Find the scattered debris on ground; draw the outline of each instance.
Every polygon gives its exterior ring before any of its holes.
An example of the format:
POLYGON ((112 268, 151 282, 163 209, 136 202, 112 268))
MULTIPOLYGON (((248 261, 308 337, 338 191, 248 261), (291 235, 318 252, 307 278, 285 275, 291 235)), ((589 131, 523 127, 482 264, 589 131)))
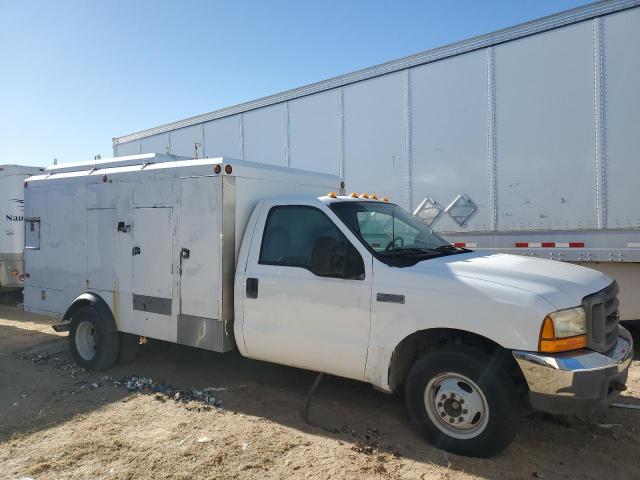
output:
POLYGON ((60 352, 52 353, 42 351, 31 353, 18 353, 17 357, 23 360, 30 360, 33 364, 41 366, 46 365, 53 368, 74 378, 84 375, 79 381, 74 383, 79 387, 70 393, 74 396, 84 390, 93 390, 110 385, 116 388, 125 388, 131 393, 135 392, 152 395, 157 400, 163 402, 171 400, 184 405, 193 410, 206 410, 210 407, 222 408, 224 403, 213 394, 227 390, 227 387, 207 387, 200 389, 181 389, 173 385, 162 382, 155 383, 152 378, 142 376, 130 375, 119 377, 104 375, 98 376, 76 365, 59 355, 60 352), (204 406, 192 405, 194 403, 204 404, 204 406))

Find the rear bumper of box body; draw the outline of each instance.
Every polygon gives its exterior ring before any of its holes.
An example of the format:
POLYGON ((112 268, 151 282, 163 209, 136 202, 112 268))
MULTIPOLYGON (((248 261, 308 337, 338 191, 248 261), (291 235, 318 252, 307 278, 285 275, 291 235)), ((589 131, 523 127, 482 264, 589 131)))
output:
POLYGON ((616 345, 608 352, 603 354, 589 350, 582 350, 553 355, 527 351, 513 351, 513 354, 525 377, 529 387, 529 399, 533 409, 556 414, 582 414, 591 413, 609 405, 619 393, 621 387, 626 381, 633 354, 633 344, 632 337, 626 329, 620 326, 616 345))

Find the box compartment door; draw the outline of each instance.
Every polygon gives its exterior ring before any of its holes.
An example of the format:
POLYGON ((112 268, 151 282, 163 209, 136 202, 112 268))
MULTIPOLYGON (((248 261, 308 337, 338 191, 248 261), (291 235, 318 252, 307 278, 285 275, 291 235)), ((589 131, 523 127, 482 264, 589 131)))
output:
POLYGON ((220 352, 229 350, 231 346, 221 314, 222 268, 221 264, 222 254, 222 195, 219 177, 182 178, 178 216, 177 248, 180 252, 180 310, 177 322, 177 343, 220 352))
POLYGON ((171 208, 134 208, 133 219, 133 247, 132 251, 133 261, 133 309, 165 315, 171 315, 173 284, 173 233, 172 223, 173 217, 171 208))
POLYGON ((185 178, 181 182, 181 198, 178 217, 178 247, 180 251, 180 314, 220 319, 219 311, 220 285, 220 254, 221 208, 219 195, 219 179, 214 177, 185 178))
POLYGON ((87 289, 102 291, 115 291, 115 266, 116 260, 115 256, 116 246, 116 216, 115 209, 87 209, 87 270, 86 283, 87 289))

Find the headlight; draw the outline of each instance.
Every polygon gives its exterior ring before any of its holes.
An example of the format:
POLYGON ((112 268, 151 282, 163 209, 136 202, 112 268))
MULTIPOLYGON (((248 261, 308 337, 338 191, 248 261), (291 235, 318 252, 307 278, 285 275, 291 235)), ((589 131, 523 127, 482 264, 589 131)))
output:
POLYGON ((579 335, 586 334, 586 316, 583 307, 577 307, 569 309, 553 312, 548 315, 552 320, 556 338, 564 338, 579 335))
POLYGON ((586 346, 586 316, 583 307, 577 307, 553 312, 546 316, 543 322, 540 333, 539 348, 540 352, 559 352, 583 348, 586 346))

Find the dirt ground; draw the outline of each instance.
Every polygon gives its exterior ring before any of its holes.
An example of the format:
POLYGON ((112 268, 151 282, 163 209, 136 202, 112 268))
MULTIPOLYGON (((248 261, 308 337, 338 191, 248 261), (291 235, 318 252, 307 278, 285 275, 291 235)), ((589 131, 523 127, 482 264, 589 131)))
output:
MULTIPOLYGON (((401 395, 389 396, 373 390, 369 385, 325 376, 311 406, 311 426, 302 420, 301 411, 315 375, 311 372, 248 360, 235 353, 218 354, 159 342, 148 343, 137 360, 97 375, 79 371, 70 361, 65 334, 54 333, 49 318, 25 313, 16 305, 0 305, 0 479, 31 479, 234 478, 423 478, 461 479, 492 478, 640 478, 640 410, 613 408, 602 416, 583 418, 537 414, 524 418, 518 437, 507 451, 489 461, 460 457, 430 447, 410 428, 401 395), (183 403, 154 393, 130 392, 122 385, 116 386, 113 381, 128 375, 144 376, 185 389, 212 387, 221 408, 195 402, 183 403)), ((637 349, 628 387, 620 402, 640 405, 640 356, 637 349)), ((640 332, 634 332, 637 346, 640 342, 640 332)))

